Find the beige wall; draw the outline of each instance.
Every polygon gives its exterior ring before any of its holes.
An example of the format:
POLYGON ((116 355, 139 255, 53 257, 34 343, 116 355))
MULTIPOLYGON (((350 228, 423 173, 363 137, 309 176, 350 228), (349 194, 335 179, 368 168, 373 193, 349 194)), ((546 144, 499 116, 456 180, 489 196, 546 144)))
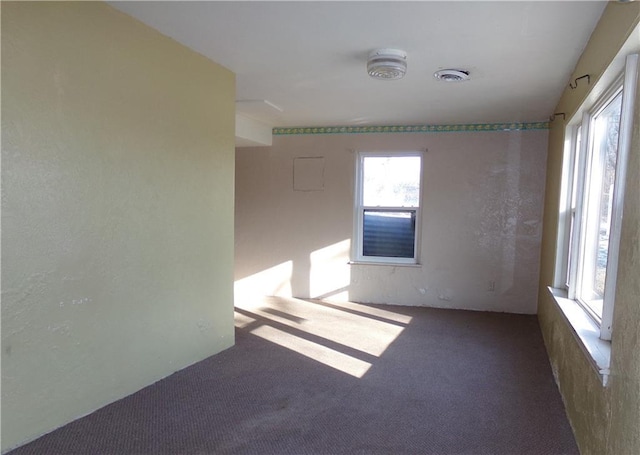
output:
MULTIPOLYGON (((546 289, 553 281, 563 146, 565 125, 561 120, 553 122, 549 142, 539 298, 539 318, 549 354, 578 444, 583 454, 640 454, 640 359, 638 343, 640 339, 640 287, 638 278, 640 274, 640 188, 638 184, 640 177, 640 96, 636 101, 633 138, 628 172, 614 318, 610 385, 604 388, 546 289)), ((640 20, 640 3, 626 4, 611 3, 607 7, 574 72, 574 77, 590 73, 594 85, 640 20)), ((589 92, 589 86, 584 85, 578 89, 565 91, 555 112, 566 112, 569 119, 589 92)), ((636 29, 635 36, 640 44, 640 38, 636 29)))
POLYGON ((233 298, 234 74, 102 3, 2 3, 2 450, 6 450, 135 391, 175 371, 233 345, 233 298))
POLYGON ((302 297, 348 298, 352 301, 528 313, 536 313, 536 303, 547 130, 533 131, 362 134, 275 136, 272 147, 238 149, 236 155, 236 293, 239 298, 254 293, 302 297), (420 257, 421 267, 348 265, 353 225, 355 150, 425 150, 429 150, 424 156, 423 204, 420 257), (323 191, 293 191, 293 160, 303 156, 324 158, 323 191), (495 281, 495 291, 489 291, 489 281, 495 281))

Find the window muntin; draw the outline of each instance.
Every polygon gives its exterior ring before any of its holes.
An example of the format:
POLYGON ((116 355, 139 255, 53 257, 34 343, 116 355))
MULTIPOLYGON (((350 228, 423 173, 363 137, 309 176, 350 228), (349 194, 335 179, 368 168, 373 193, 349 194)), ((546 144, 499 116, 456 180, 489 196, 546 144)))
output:
POLYGON ((417 263, 417 238, 419 219, 422 166, 422 156, 419 152, 391 154, 369 153, 361 152, 358 157, 356 199, 357 210, 355 256, 357 261, 388 263, 417 263))

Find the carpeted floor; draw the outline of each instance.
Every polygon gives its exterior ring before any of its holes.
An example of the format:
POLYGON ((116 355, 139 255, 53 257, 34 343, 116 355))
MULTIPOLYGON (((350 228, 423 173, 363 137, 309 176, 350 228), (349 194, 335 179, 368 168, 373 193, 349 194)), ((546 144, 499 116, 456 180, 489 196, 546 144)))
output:
POLYGON ((183 370, 159 382, 19 448, 10 455, 41 454, 522 454, 579 454, 547 359, 536 316, 503 314, 268 298, 236 308, 236 346, 183 370))

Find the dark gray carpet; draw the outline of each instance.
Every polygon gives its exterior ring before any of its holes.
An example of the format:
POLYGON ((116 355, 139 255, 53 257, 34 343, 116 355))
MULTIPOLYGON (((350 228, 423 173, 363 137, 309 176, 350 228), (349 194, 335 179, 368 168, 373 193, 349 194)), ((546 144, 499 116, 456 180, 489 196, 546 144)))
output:
POLYGON ((43 454, 533 454, 579 454, 547 358, 536 317, 531 316, 386 306, 328 303, 273 298, 238 309, 235 346, 15 450, 10 455, 43 454), (302 354, 291 349, 299 341, 302 354), (353 367, 356 375, 342 372, 353 367))

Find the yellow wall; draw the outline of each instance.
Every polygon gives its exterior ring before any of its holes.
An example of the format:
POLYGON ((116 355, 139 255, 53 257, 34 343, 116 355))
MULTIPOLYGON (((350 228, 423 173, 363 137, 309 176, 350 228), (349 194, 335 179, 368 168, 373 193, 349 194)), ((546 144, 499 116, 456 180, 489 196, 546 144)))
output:
MULTIPOLYGON (((565 123, 560 119, 553 122, 550 133, 545 202, 544 226, 539 294, 539 319, 553 368, 582 454, 640 454, 640 357, 637 352, 640 338, 640 306, 638 300, 640 293, 640 242, 639 238, 640 212, 640 132, 640 96, 636 101, 633 137, 628 172, 614 317, 610 385, 604 388, 595 373, 547 291, 546 287, 553 283, 553 278, 565 123)), ((593 86, 629 36, 640 21, 640 3, 627 4, 609 3, 577 65, 573 78, 590 73, 593 86)), ((589 93, 589 85, 581 84, 577 90, 566 89, 555 112, 565 112, 569 119, 589 93)))
POLYGON ((13 447, 131 393, 171 373, 233 345, 233 310, 234 74, 103 3, 46 3, 2 2, 2 451, 13 447))

